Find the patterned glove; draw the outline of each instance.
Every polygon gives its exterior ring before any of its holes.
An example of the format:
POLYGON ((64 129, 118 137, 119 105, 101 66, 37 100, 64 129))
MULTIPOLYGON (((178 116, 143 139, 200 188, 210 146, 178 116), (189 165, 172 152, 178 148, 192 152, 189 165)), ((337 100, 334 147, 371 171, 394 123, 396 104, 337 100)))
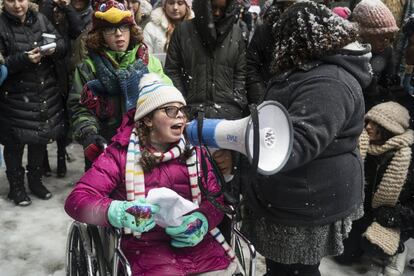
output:
POLYGON ((191 214, 183 217, 183 221, 181 225, 177 227, 166 227, 166 233, 172 237, 171 245, 175 247, 191 247, 196 245, 201 242, 208 231, 208 222, 206 217, 202 213, 198 212, 195 212, 191 214))
POLYGON ((159 212, 159 206, 147 203, 145 199, 141 199, 137 201, 118 201, 116 200, 112 201, 108 210, 108 219, 111 225, 115 227, 120 228, 124 227, 129 228, 133 231, 140 232, 147 232, 155 226, 155 222, 152 215, 159 212))

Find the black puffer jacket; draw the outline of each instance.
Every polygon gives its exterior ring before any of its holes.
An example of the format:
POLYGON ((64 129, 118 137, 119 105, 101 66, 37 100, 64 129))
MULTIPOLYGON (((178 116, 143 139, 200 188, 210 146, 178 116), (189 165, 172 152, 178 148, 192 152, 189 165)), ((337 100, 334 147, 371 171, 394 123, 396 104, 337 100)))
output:
POLYGON ((252 185, 246 185, 246 201, 250 209, 260 217, 265 217, 279 224, 296 226, 328 224, 346 217, 363 203, 363 164, 357 148, 358 138, 364 128, 364 103, 361 87, 367 86, 371 80, 369 72, 369 51, 361 49, 326 57, 308 65, 301 69, 284 73, 273 78, 264 100, 278 100, 288 111, 292 121, 294 138, 292 152, 284 168, 279 172, 269 177, 259 176, 252 185))
POLYGON ((165 72, 172 80, 174 84, 184 95, 188 104, 192 107, 197 108, 204 107, 208 118, 220 118, 233 119, 242 117, 247 105, 245 85, 246 68, 245 53, 246 49, 240 28, 236 23, 239 7, 235 0, 228 1, 225 17, 214 23, 212 12, 211 1, 195 0, 192 5, 196 17, 189 21, 185 21, 175 28, 168 50, 165 67, 165 72))
POLYGON ((14 142, 29 144, 45 144, 63 134, 63 104, 59 89, 57 85, 54 64, 56 59, 63 57, 65 53, 65 48, 63 40, 44 15, 38 13, 29 8, 24 24, 3 9, 1 16, 0 33, 0 51, 3 55, 9 71, 8 77, 0 89, 0 141, 4 142, 8 140, 14 142), (53 56, 43 57, 38 64, 31 63, 26 53, 42 43, 42 27, 49 33, 57 35, 57 47, 53 56), (44 25, 39 21, 40 16, 44 19, 44 25))

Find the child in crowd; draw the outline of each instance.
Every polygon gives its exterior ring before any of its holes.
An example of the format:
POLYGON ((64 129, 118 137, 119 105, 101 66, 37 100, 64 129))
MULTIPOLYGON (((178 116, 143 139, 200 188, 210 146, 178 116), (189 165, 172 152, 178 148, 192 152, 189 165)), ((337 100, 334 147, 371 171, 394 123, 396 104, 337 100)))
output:
POLYGON ((337 257, 338 262, 349 263, 357 261, 364 252, 385 262, 384 275, 389 276, 402 275, 404 269, 407 252, 404 246, 404 241, 413 236, 414 226, 414 170, 412 152, 414 140, 414 132, 409 127, 409 113, 404 107, 395 102, 387 102, 377 105, 368 111, 365 117, 366 124, 365 129, 360 139, 360 150, 365 163, 364 167, 366 183, 365 189, 364 216, 359 220, 354 222, 349 236, 344 242, 345 249, 343 255, 337 257))
MULTIPOLYGON (((200 157, 200 148, 191 148, 185 140, 183 134, 187 118, 184 111, 186 103, 182 95, 175 87, 163 84, 156 74, 148 74, 143 77, 139 85, 140 94, 134 115, 134 109, 126 114, 117 135, 112 138, 113 142, 94 163, 91 169, 86 172, 66 200, 65 211, 76 220, 90 224, 120 228, 127 228, 140 233, 139 239, 129 234, 123 234, 121 247, 132 267, 133 275, 201 275, 205 272, 211 271, 208 275, 232 275, 237 265, 231 261, 232 257, 227 252, 229 248, 219 231, 215 228, 223 218, 223 213, 215 207, 201 194, 197 182, 197 161, 200 157), (184 216, 181 226, 162 228, 156 225, 152 215, 159 211, 159 206, 147 203, 145 199, 151 189, 165 187, 175 191, 181 196, 198 204, 198 209, 184 216), (133 206, 145 214, 140 218, 135 218, 125 211, 133 206)), ((219 188, 211 167, 208 162, 208 177, 202 184, 211 192, 217 192, 219 188)), ((222 203, 221 197, 217 200, 222 203)))

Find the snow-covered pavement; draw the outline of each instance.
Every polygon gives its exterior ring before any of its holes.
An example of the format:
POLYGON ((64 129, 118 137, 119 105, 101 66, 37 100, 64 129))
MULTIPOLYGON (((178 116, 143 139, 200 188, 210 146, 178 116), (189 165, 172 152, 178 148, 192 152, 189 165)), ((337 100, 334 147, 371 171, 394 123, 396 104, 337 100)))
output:
MULTIPOLYGON (((32 197, 33 204, 26 208, 15 207, 13 203, 7 200, 8 185, 4 167, 0 168, 0 276, 43 276, 48 275, 61 276, 65 275, 65 254, 67 231, 72 220, 66 215, 63 209, 63 202, 77 180, 83 172, 83 160, 80 146, 71 144, 68 148, 75 160, 68 164, 68 172, 66 177, 61 179, 54 176, 45 178, 44 182, 54 195, 50 200, 45 201, 32 197)), ((379 268, 368 263, 346 267, 338 265, 329 258, 325 258, 320 267, 323 276, 344 276, 359 275, 372 276, 376 275, 379 268)), ((54 145, 49 145, 49 153, 52 170, 56 168, 56 151, 54 145)), ((259 257, 257 275, 263 275, 265 270, 263 258, 259 257)), ((408 245, 410 258, 414 258, 414 240, 409 240, 408 245)), ((407 267, 403 276, 414 276, 414 270, 407 267)))

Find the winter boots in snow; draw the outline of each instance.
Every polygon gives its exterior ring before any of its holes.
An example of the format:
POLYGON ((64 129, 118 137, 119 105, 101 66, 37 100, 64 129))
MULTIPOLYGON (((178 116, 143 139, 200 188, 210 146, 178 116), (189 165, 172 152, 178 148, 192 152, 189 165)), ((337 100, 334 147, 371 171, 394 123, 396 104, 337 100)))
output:
POLYGON ((33 167, 27 166, 27 174, 28 184, 29 188, 33 194, 41 199, 46 199, 44 200, 50 199, 52 195, 50 191, 43 185, 42 180, 42 168, 40 167, 33 167))
POLYGON ((57 177, 60 178, 65 177, 67 169, 66 166, 66 157, 67 153, 66 152, 66 148, 64 147, 61 149, 58 144, 57 159, 57 177))
POLYGON ((10 191, 8 195, 9 199, 14 201, 15 204, 19 206, 27 206, 31 204, 31 200, 27 194, 26 193, 24 183, 25 170, 22 167, 15 170, 7 170, 6 173, 9 183, 10 187, 10 191))
POLYGON ((403 274, 406 263, 407 251, 407 249, 404 245, 404 249, 402 253, 399 253, 391 257, 390 258, 389 263, 384 269, 383 275, 386 276, 400 276, 403 274))

